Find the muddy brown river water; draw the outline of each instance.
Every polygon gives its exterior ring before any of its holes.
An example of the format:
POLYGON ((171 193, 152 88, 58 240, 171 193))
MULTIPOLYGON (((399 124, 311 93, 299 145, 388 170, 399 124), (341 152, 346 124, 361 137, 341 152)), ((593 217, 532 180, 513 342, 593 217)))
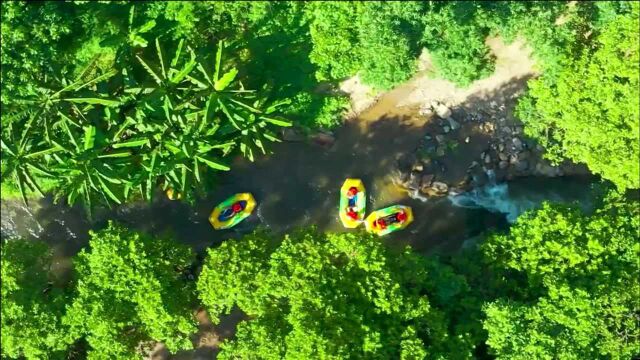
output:
POLYGON ((389 235, 382 240, 392 246, 411 245, 417 252, 456 251, 464 241, 492 228, 504 228, 523 210, 537 206, 544 200, 585 202, 589 196, 590 179, 578 178, 544 179, 523 179, 491 187, 452 201, 447 197, 423 201, 415 198, 393 185, 389 173, 400 156, 416 148, 426 120, 417 116, 416 108, 395 106, 406 91, 400 88, 385 95, 370 109, 355 119, 347 121, 335 134, 336 142, 329 148, 305 142, 283 142, 272 146, 273 154, 259 158, 253 163, 241 158, 234 159, 231 171, 220 176, 218 187, 193 207, 161 197, 152 204, 135 203, 109 210, 98 211, 93 222, 88 221, 79 207, 69 208, 63 205, 53 205, 49 199, 42 200, 29 211, 17 203, 3 202, 2 221, 2 237, 40 238, 54 248, 54 267, 63 272, 69 268, 71 257, 87 244, 89 228, 105 227, 107 220, 116 220, 130 227, 156 233, 169 232, 198 252, 232 238, 237 238, 259 226, 265 226, 277 233, 284 233, 295 227, 312 225, 326 231, 355 231, 342 228, 337 215, 338 191, 345 177, 363 178, 368 194, 367 212, 397 203, 413 206, 415 220, 406 230, 389 235), (259 205, 252 216, 233 229, 216 232, 208 222, 209 213, 217 203, 237 192, 252 192, 259 205))

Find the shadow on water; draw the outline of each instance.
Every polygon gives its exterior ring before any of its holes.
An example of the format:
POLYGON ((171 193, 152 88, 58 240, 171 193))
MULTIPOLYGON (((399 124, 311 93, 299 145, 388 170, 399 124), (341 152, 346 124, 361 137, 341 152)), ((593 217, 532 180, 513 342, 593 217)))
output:
MULTIPOLYGON (((429 124, 429 120, 418 116, 416 107, 396 107, 397 103, 412 90, 410 85, 404 85, 386 94, 371 108, 355 119, 347 121, 336 133, 336 142, 329 148, 306 142, 285 142, 272 146, 273 155, 260 157, 253 163, 239 157, 233 160, 232 171, 220 177, 219 186, 204 199, 193 206, 171 201, 159 195, 153 204, 135 203, 97 212, 93 224, 88 221, 79 207, 68 208, 62 205, 53 205, 50 198, 43 200, 32 218, 42 228, 37 234, 19 229, 17 235, 40 238, 52 246, 61 267, 87 243, 89 228, 99 229, 106 226, 107 220, 115 220, 133 228, 157 234, 171 232, 181 241, 191 246, 199 253, 230 238, 236 238, 260 225, 268 227, 277 233, 283 233, 295 227, 314 225, 324 231, 347 231, 341 225, 337 216, 338 190, 346 177, 357 177, 364 180, 369 200, 367 212, 397 203, 413 206, 416 221, 405 231, 391 234, 384 241, 399 246, 410 244, 418 252, 457 250, 465 239, 475 236, 489 228, 502 228, 508 225, 503 213, 488 211, 481 206, 455 206, 446 198, 423 201, 413 199, 392 184, 390 173, 402 157, 416 149, 429 124), (208 221, 209 213, 216 204, 236 192, 252 192, 259 204, 254 215, 233 229, 222 231, 214 231, 208 221)), ((496 99, 504 103, 525 86, 526 79, 514 79, 493 92, 470 96, 468 102, 460 105, 467 110, 496 99)), ((477 154, 463 142, 450 159, 444 159, 451 174, 460 172, 477 154)), ((569 201, 578 200, 588 192, 588 186, 580 183, 578 194, 563 194, 561 188, 572 188, 561 180, 557 184, 560 194, 548 199, 569 201)), ((547 187, 546 180, 541 180, 543 185, 524 189, 525 192, 539 192, 547 187)), ((12 221, 20 221, 21 214, 14 214, 12 221)), ((536 197, 536 204, 545 199, 545 195, 536 197)), ((477 137, 477 143, 488 139, 477 137)))

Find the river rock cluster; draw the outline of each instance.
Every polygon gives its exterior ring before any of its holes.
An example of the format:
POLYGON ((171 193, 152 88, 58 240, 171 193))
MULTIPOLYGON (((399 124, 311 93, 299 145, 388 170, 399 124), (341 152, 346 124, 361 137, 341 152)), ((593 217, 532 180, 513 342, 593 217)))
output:
POLYGON ((544 148, 525 135, 523 125, 512 116, 513 101, 509 106, 490 101, 472 109, 438 102, 432 102, 420 108, 419 114, 429 118, 424 136, 413 153, 404 155, 399 161, 393 180, 399 185, 410 191, 419 192, 427 196, 441 196, 464 192, 492 181, 499 182, 525 176, 544 176, 551 177, 587 173, 586 168, 568 162, 555 166, 543 158, 544 148))

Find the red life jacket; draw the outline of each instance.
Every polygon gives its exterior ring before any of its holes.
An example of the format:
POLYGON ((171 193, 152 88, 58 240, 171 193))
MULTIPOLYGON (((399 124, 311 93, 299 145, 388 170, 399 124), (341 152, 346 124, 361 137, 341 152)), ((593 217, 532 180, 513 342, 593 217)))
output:
POLYGON ((242 211, 242 205, 239 203, 237 202, 232 205, 232 209, 234 213, 238 213, 238 212, 242 211))

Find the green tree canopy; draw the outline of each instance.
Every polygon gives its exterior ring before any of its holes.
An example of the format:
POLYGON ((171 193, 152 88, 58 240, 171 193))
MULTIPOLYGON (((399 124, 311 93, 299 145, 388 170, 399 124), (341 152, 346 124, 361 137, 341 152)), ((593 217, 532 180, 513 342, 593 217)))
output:
POLYGON ((171 351, 193 348, 188 336, 196 331, 195 322, 191 313, 193 286, 182 273, 192 264, 193 255, 190 249, 165 237, 155 237, 127 230, 111 223, 106 229, 92 233, 88 249, 82 250, 74 263, 77 274, 76 294, 72 303, 67 306, 67 313, 62 321, 71 328, 67 337, 73 340, 85 337, 90 347, 89 359, 129 359, 137 357, 136 348, 144 341, 152 340, 164 342, 171 351))
MULTIPOLYGON (((214 321, 237 306, 251 318, 239 325, 236 338, 223 344, 220 358, 252 358, 259 354, 263 358, 281 359, 318 358, 388 358, 421 359, 426 356, 452 358, 443 354, 446 350, 442 343, 448 338, 448 328, 442 312, 431 306, 428 297, 433 286, 428 269, 418 257, 408 252, 397 254, 388 251, 377 237, 360 233, 342 234, 321 234, 312 230, 305 230, 286 237, 280 244, 270 235, 259 232, 210 250, 198 282, 199 294, 214 321)), ((449 277, 448 290, 441 290, 438 295, 447 299, 456 293, 457 288, 464 285, 459 278, 449 277)), ((471 350, 458 346, 455 350, 458 354, 471 350)))
POLYGON ((638 44, 640 40, 640 4, 633 3, 631 12, 615 15, 596 33, 593 47, 588 47, 580 57, 565 64, 557 76, 549 76, 530 82, 530 93, 519 102, 517 114, 525 124, 525 133, 533 137, 546 147, 548 158, 557 161, 567 158, 579 163, 585 163, 592 171, 613 182, 621 189, 630 188, 640 188, 640 110, 637 105, 640 94, 640 70, 638 66, 640 59, 638 44))
POLYGON ((510 230, 509 234, 490 237, 483 247, 486 256, 502 276, 512 280, 512 288, 522 289, 509 295, 512 299, 503 298, 487 304, 484 326, 488 333, 487 344, 499 359, 594 359, 599 358, 628 359, 640 353, 640 325, 638 296, 640 292, 638 260, 640 256, 640 247, 637 240, 640 230, 640 214, 638 201, 631 202, 618 195, 610 195, 601 208, 591 215, 586 215, 579 210, 562 206, 546 204, 541 210, 523 215, 510 230))
POLYGON ((1 252, 1 334, 1 348, 2 356, 10 358, 44 359, 61 357, 68 344, 64 339, 67 329, 62 325, 61 320, 64 309, 65 297, 61 290, 50 283, 52 279, 49 271, 50 263, 50 253, 48 247, 43 243, 20 240, 2 241, 1 252))

